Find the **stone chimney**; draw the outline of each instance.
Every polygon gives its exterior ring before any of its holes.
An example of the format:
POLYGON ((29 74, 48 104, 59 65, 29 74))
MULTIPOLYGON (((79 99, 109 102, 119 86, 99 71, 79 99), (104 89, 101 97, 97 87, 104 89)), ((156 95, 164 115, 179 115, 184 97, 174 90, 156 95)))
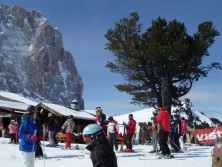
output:
POLYGON ((79 107, 78 102, 75 98, 71 103, 71 108, 75 110, 79 111, 79 107))

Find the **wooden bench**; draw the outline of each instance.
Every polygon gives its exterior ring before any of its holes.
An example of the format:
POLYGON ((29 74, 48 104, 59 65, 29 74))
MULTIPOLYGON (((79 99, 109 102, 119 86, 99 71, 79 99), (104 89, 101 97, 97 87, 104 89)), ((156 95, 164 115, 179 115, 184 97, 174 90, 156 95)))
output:
POLYGON ((64 142, 66 141, 66 134, 61 133, 57 133, 56 135, 57 141, 64 142))
MULTIPOLYGON (((62 133, 57 133, 56 135, 57 141, 62 142, 66 142, 66 134, 62 133)), ((73 138, 72 143, 75 143, 75 135, 73 135, 73 138)))
POLYGON ((124 145, 124 138, 117 138, 117 140, 118 144, 123 145, 124 145))

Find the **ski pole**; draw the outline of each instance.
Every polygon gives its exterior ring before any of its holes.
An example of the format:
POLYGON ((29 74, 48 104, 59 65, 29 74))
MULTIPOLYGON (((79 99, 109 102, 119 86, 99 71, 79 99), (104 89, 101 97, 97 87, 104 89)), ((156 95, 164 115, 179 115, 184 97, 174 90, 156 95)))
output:
MULTIPOLYGON (((33 147, 32 152, 34 152, 34 148, 35 142, 33 142, 33 147)), ((34 131, 34 136, 36 136, 37 130, 34 131)))
POLYGON ((185 152, 180 149, 175 143, 176 142, 174 142, 170 139, 169 138, 170 142, 172 142, 175 147, 176 145, 176 147, 179 151, 185 155, 186 155, 185 152))
POLYGON ((45 149, 45 138, 44 140, 45 137, 44 136, 46 131, 45 126, 43 123, 42 127, 43 125, 43 154, 44 152, 43 156, 44 166, 45 167, 45 154, 46 156, 45 149))

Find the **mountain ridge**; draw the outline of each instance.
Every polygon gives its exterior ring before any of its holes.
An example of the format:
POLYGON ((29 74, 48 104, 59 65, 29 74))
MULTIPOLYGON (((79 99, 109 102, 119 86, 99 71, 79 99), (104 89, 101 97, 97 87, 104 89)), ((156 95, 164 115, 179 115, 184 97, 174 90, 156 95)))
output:
POLYGON ((45 17, 41 15, 38 11, 34 10, 29 11, 20 6, 16 6, 12 7, 4 4, 0 4, 0 61, 0 90, 20 94, 25 97, 34 99, 37 101, 49 102, 66 106, 69 106, 72 100, 76 98, 79 103, 79 108, 84 109, 83 91, 84 87, 82 80, 76 68, 74 59, 71 53, 65 50, 63 46, 62 34, 60 32, 57 28, 52 26, 45 17))

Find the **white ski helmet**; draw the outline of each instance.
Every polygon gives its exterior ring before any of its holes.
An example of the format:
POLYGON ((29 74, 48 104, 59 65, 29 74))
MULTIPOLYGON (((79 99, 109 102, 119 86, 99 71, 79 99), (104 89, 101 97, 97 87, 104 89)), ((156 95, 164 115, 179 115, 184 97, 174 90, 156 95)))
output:
POLYGON ((102 127, 96 124, 89 124, 91 125, 87 125, 84 129, 83 132, 83 136, 90 135, 93 137, 94 136, 96 136, 102 133, 103 133, 103 131, 102 127))

